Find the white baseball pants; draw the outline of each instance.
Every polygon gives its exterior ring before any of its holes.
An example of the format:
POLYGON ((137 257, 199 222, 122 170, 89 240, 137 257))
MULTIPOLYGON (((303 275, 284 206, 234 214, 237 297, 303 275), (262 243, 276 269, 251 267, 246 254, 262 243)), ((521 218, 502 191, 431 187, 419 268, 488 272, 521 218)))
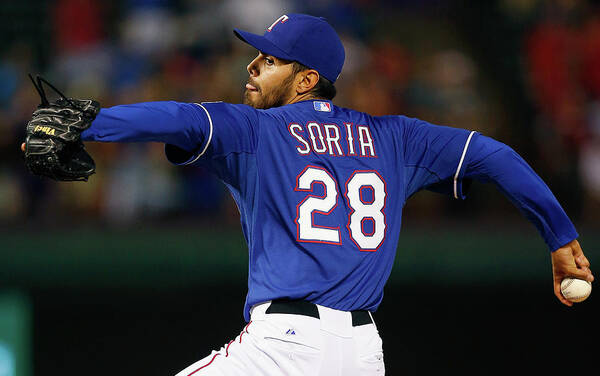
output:
POLYGON ((180 372, 176 376, 357 376, 385 375, 381 338, 374 323, 352 327, 351 312, 340 311, 317 305, 320 319, 296 314, 265 313, 271 302, 255 305, 251 312, 251 320, 238 336, 219 350, 194 363, 180 372))

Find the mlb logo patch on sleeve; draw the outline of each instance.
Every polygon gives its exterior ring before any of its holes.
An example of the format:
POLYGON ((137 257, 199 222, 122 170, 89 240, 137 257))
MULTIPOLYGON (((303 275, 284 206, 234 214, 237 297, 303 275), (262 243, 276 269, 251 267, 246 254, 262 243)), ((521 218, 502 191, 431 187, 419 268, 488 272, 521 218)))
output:
POLYGON ((331 112, 331 104, 328 102, 318 101, 314 101, 314 108, 316 111, 327 112, 331 112))

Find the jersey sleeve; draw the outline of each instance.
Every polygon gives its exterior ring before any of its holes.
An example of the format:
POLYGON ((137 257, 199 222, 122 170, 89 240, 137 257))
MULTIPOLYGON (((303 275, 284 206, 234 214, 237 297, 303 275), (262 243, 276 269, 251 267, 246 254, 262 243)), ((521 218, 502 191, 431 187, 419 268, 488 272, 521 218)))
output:
POLYGON ((168 161, 178 165, 187 165, 192 164, 202 159, 218 157, 225 157, 232 153, 254 153, 257 146, 259 122, 259 116, 258 111, 251 107, 246 105, 217 102, 205 102, 196 105, 203 113, 207 120, 207 134, 203 143, 193 150, 183 149, 177 145, 169 143, 165 144, 165 151, 168 161))
POLYGON ((464 199, 467 185, 472 179, 484 182, 492 182, 503 193, 536 228, 552 252, 578 237, 574 226, 549 188, 525 161, 513 149, 502 143, 472 131, 433 125, 416 119, 404 118, 405 124, 402 138, 405 168, 405 181, 407 197, 422 189, 426 189, 450 194, 457 198, 464 199))
POLYGON ((578 237, 575 227, 549 188, 520 155, 511 148, 504 144, 488 137, 479 135, 472 140, 469 153, 464 162, 466 166, 464 174, 465 178, 475 179, 482 182, 492 182, 504 194, 537 229, 551 251, 558 249, 578 237))
POLYGON ((206 142, 210 135, 209 123, 205 114, 198 105, 191 103, 183 103, 172 101, 165 101, 161 102, 149 102, 117 106, 101 109, 98 115, 92 123, 91 127, 84 131, 81 136, 83 141, 116 142, 147 142, 152 141, 172 144, 184 150, 194 150, 206 142))
POLYGON ((458 199, 464 199, 463 179, 465 168, 464 159, 467 154, 471 140, 476 132, 462 129, 435 125, 419 120, 400 116, 403 131, 401 139, 405 173, 404 178, 406 197, 407 198, 422 189, 426 189, 450 195, 458 199))

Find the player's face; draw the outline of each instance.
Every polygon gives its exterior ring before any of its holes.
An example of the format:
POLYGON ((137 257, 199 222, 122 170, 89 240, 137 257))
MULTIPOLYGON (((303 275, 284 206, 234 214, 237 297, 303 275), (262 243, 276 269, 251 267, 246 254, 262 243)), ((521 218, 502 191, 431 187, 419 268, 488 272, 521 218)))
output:
POLYGON ((258 109, 264 109, 286 105, 293 96, 294 92, 293 86, 295 77, 292 70, 292 65, 288 62, 260 52, 258 55, 247 67, 250 76, 246 85, 246 89, 244 95, 244 103, 258 109))

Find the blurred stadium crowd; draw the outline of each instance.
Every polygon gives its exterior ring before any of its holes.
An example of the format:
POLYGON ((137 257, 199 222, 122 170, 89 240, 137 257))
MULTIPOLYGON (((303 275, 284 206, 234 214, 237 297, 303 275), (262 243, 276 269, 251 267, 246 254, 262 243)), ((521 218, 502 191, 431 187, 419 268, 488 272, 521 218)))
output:
MULTIPOLYGON (((127 227, 140 219, 178 222, 195 218, 237 226, 237 210, 222 185, 205 171, 190 167, 173 167, 164 159, 163 144, 87 144, 97 164, 97 172, 88 183, 57 183, 32 176, 24 168, 18 148, 24 137, 24 128, 39 99, 27 77, 28 72, 39 72, 70 96, 98 99, 104 107, 145 101, 170 100, 194 102, 219 100, 240 103, 247 74, 245 67, 256 52, 232 36, 233 26, 258 33, 283 13, 301 12, 325 16, 342 36, 348 57, 337 85, 336 104, 375 114, 405 114, 435 123, 476 130, 514 146, 548 182, 575 221, 593 225, 600 219, 600 13, 596 2, 571 0, 509 0, 482 2, 431 0, 424 1, 302 0, 127 0, 106 2, 100 0, 2 1, 0 80, 0 156, 0 220, 1 224, 97 222, 127 227)), ((430 220, 450 215, 454 204, 445 197, 417 195, 412 211, 430 220)), ((476 194, 469 215, 480 215, 504 207, 498 194, 493 200, 476 194)))

